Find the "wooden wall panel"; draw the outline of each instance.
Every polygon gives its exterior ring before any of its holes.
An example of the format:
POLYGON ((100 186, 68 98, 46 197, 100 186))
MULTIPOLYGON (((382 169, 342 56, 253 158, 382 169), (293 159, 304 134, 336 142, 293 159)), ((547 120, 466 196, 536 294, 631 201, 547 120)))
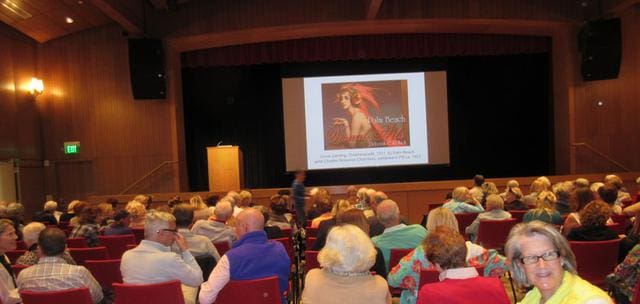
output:
MULTIPOLYGON (((74 34, 42 45, 39 57, 45 83, 49 88, 44 94, 45 156, 52 164, 50 176, 57 180, 47 183, 47 190, 56 197, 64 195, 66 200, 85 198, 89 195, 119 193, 163 162, 174 160, 172 142, 176 134, 169 124, 173 113, 170 102, 166 100, 133 100, 130 86, 127 39, 121 36, 120 30, 114 25, 74 34), (62 149, 63 141, 81 141, 80 154, 73 156, 64 155, 62 149), (74 181, 74 176, 85 178, 82 182, 74 181)), ((139 190, 176 191, 177 166, 166 166, 165 171, 152 175, 153 184, 144 186, 139 190)))
MULTIPOLYGON (((640 121, 637 116, 640 111, 640 61, 640 10, 631 8, 622 13, 622 59, 619 77, 615 79, 579 83, 575 89, 575 104, 573 109, 575 116, 575 142, 585 142, 615 160, 632 170, 640 170, 640 160, 637 156, 637 152, 640 148, 640 121), (603 102, 603 106, 598 106, 599 101, 603 102)), ((615 170, 622 170, 619 167, 584 147, 576 147, 576 172, 597 172, 602 169, 615 170)))

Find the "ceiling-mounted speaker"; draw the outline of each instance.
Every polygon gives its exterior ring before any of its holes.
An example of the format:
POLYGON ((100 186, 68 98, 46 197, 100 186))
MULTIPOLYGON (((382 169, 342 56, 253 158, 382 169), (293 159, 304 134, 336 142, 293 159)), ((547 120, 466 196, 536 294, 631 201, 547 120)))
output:
POLYGON ((128 39, 129 57, 129 61, 131 84, 134 99, 166 99, 166 83, 164 49, 162 41, 158 39, 128 39))
POLYGON ((579 32, 578 47, 581 54, 581 74, 584 81, 600 80, 607 79, 614 79, 618 77, 621 60, 621 44, 622 44, 620 19, 611 19, 591 21, 584 24, 579 32))

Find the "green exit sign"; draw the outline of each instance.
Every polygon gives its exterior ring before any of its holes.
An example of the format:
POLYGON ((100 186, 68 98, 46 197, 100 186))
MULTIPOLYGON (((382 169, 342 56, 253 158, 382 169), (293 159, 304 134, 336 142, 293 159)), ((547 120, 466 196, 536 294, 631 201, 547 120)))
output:
POLYGON ((78 154, 80 151, 80 142, 78 141, 74 141, 76 142, 64 142, 64 154, 78 154))

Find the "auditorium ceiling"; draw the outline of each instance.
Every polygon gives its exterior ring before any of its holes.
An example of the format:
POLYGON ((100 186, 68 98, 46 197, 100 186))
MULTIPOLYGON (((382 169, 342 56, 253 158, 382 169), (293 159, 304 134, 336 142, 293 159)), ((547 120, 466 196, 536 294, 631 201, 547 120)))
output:
MULTIPOLYGON (((203 14, 184 13, 190 10, 197 11, 203 8, 215 8, 208 16, 210 17, 220 14, 225 5, 242 6, 249 6, 253 4, 264 6, 266 2, 259 0, 245 0, 241 3, 227 0, 0 0, 0 22, 5 23, 41 43, 76 32, 113 23, 120 24, 125 35, 140 36, 148 35, 163 36, 170 33, 162 25, 179 26, 195 22, 187 18, 203 14)), ((337 10, 350 10, 348 14, 342 14, 340 19, 355 20, 401 18, 415 18, 415 14, 402 12, 409 6, 421 6, 422 18, 447 17, 505 18, 510 16, 483 14, 493 7, 508 6, 517 11, 518 2, 531 7, 531 1, 495 0, 464 0, 451 3, 447 0, 350 0, 346 1, 320 0, 270 0, 266 4, 275 10, 292 9, 292 13, 302 6, 326 6, 318 11, 337 10), (439 12, 435 15, 430 13, 434 8, 439 12), (452 7, 443 12, 442 7, 452 7)), ((536 0, 535 6, 546 6, 545 14, 552 18, 578 19, 580 20, 611 16, 632 6, 640 7, 640 0, 536 0)), ((540 17, 531 15, 532 20, 540 17)), ((516 13, 516 18, 523 17, 516 13)))

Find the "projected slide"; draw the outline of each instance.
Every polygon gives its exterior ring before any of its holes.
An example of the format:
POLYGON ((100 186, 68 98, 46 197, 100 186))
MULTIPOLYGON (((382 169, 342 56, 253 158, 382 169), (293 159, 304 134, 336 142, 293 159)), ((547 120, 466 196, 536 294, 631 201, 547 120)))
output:
POLYGON ((388 166, 411 165, 448 162, 448 139, 446 111, 446 72, 433 72, 432 76, 441 73, 434 82, 434 88, 429 88, 426 74, 432 73, 415 72, 413 73, 400 73, 294 78, 283 79, 283 90, 285 125, 285 136, 288 170, 307 169, 325 169, 388 166), (435 163, 430 154, 434 151, 430 147, 431 136, 430 125, 439 131, 440 135, 435 137, 442 147, 440 151, 435 151, 435 163), (441 104, 433 109, 439 117, 434 119, 435 123, 430 122, 433 116, 428 105, 433 104, 441 104), (435 95, 433 103, 429 98, 428 89, 438 92, 445 97, 435 95))

